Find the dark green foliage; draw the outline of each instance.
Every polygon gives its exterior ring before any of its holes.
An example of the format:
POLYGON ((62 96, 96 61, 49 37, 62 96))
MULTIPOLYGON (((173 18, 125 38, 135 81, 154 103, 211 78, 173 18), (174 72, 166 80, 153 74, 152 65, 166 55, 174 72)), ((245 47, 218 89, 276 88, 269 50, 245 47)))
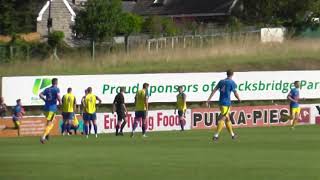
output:
POLYGON ((110 38, 115 35, 117 30, 117 26, 119 23, 121 18, 120 18, 119 14, 121 14, 121 0, 88 0, 86 7, 80 11, 76 17, 75 22, 73 29, 79 38, 83 38, 90 39, 96 41, 102 41, 110 38))
POLYGON ((121 20, 120 14, 122 13, 121 4, 121 0, 88 0, 85 8, 81 10, 76 17, 75 22, 75 26, 74 24, 73 30, 76 34, 78 38, 87 39, 91 40, 91 51, 92 59, 95 60, 95 43, 98 41, 110 40, 114 36, 118 30, 118 26, 121 20))
POLYGON ((143 21, 142 17, 134 14, 128 13, 123 13, 121 16, 120 22, 118 25, 118 32, 125 35, 129 35, 133 33, 139 33, 141 30, 143 21))
POLYGON ((165 36, 173 36, 178 34, 179 30, 175 22, 170 18, 166 17, 154 16, 150 16, 145 19, 143 26, 143 31, 150 34, 154 37, 158 37, 162 35, 165 36))
POLYGON ((32 32, 36 31, 36 19, 39 11, 46 1, 47 0, 0 0, 0 34, 9 35, 11 35, 15 33, 23 33, 32 32))
POLYGON ((49 34, 48 39, 48 44, 53 48, 54 48, 60 45, 63 41, 64 37, 64 33, 61 31, 53 31, 53 32, 49 34))
POLYGON ((242 0, 243 8, 242 19, 247 23, 256 25, 258 24, 269 27, 279 26, 283 26, 288 28, 293 34, 297 34, 309 27, 316 25, 312 22, 312 18, 319 17, 320 9, 320 5, 319 0, 264 0, 256 1, 258 0, 242 0))

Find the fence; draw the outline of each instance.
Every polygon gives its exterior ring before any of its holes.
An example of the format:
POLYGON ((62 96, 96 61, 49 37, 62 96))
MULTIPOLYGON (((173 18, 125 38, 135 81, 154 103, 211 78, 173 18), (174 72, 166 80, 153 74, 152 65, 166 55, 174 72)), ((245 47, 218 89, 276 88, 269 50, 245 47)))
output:
MULTIPOLYGON (((250 37, 260 37, 260 30, 254 30, 250 29, 242 32, 234 32, 218 31, 206 32, 201 34, 193 35, 188 34, 184 35, 169 37, 151 38, 149 37, 153 37, 149 34, 142 34, 134 36, 130 36, 128 45, 129 49, 133 50, 139 47, 147 48, 149 52, 150 51, 162 49, 187 48, 200 48, 208 46, 214 46, 217 41, 221 39, 237 40, 250 37)), ((0 62, 4 62, 17 59, 24 60, 34 59, 35 58, 40 59, 44 59, 48 57, 50 53, 50 49, 46 43, 35 43, 33 44, 25 43, 13 44, 0 45, 0 62)), ((122 44, 125 42, 115 42, 113 43, 107 42, 101 43, 97 47, 97 51, 103 53, 113 51, 125 51, 125 46, 120 44, 122 44)), ((89 46, 89 44, 87 41, 79 40, 74 40, 73 43, 75 47, 81 48, 89 46)), ((63 53, 67 52, 71 49, 62 47, 63 53)), ((88 50, 89 53, 89 47, 88 50)))
POLYGON ((172 48, 170 49, 179 48, 201 48, 205 46, 213 46, 217 40, 225 38, 227 38, 239 40, 239 38, 258 37, 260 36, 260 30, 254 30, 252 31, 245 32, 229 33, 224 33, 197 35, 173 36, 175 37, 165 37, 150 39, 147 40, 147 45, 148 51, 156 50, 157 52, 159 49, 172 48))

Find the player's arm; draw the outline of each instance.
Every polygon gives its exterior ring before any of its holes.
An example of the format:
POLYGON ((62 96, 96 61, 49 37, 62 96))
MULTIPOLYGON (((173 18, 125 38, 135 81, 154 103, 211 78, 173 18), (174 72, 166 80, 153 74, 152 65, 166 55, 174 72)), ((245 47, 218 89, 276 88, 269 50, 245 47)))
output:
POLYGON ((76 99, 77 98, 74 98, 74 102, 73 107, 74 105, 74 111, 76 111, 77 106, 76 99))
POLYGON ((116 110, 116 102, 117 96, 115 96, 115 98, 113 102, 112 109, 112 115, 116 110))
POLYGON ((125 104, 125 103, 122 104, 124 111, 125 109, 126 114, 128 111, 125 104))
POLYGON ((82 98, 82 104, 84 110, 86 106, 86 104, 85 97, 82 98))
POLYGON ((238 101, 241 102, 240 96, 239 95, 237 91, 234 91, 234 94, 238 101))
POLYGON ((209 105, 209 104, 212 98, 219 88, 217 85, 211 93, 206 103, 207 105, 208 107, 209 105))
POLYGON ((62 102, 61 97, 59 92, 57 95, 57 98, 59 105, 62 105, 62 102))
POLYGON ((293 98, 292 97, 291 92, 290 92, 287 97, 287 99, 293 102, 297 102, 298 101, 293 98))
POLYGON ((62 100, 62 104, 66 103, 64 101, 65 97, 64 99, 65 96, 63 96, 61 102, 62 100))
POLYGON ((25 115, 25 111, 23 107, 21 107, 21 114, 22 116, 25 115))
POLYGON ((7 112, 8 110, 7 105, 5 104, 3 104, 4 112, 7 112))
POLYGON ((102 101, 97 95, 96 98, 99 102, 99 105, 101 105, 102 101))
POLYGON ((232 89, 233 92, 238 101, 241 102, 240 96, 239 95, 237 91, 237 84, 233 82, 232 89))
POLYGON ((123 108, 126 113, 128 112, 127 109, 126 104, 125 106, 125 101, 124 96, 122 96, 121 101, 122 106, 123 108))
POLYGON ((41 100, 46 101, 45 97, 44 92, 41 92, 39 95, 40 99, 43 99, 41 100))
POLYGON ((174 112, 175 115, 178 108, 178 95, 175 97, 177 98, 176 105, 174 112))
POLYGON ((84 106, 85 104, 85 97, 82 97, 81 101, 81 105, 84 106))
POLYGON ((145 103, 144 101, 146 107, 146 111, 150 110, 149 109, 148 100, 148 96, 146 95, 145 99, 145 103))

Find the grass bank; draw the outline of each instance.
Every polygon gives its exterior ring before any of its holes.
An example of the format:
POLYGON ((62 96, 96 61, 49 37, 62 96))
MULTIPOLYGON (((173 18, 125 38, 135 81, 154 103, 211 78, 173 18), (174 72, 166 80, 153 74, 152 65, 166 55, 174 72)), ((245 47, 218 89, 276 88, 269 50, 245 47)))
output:
POLYGON ((129 53, 118 53, 100 54, 95 61, 91 61, 87 51, 79 51, 75 53, 63 56, 61 61, 48 60, 42 61, 35 60, 25 61, 16 61, 0 65, 0 76, 40 75, 93 74, 126 73, 153 73, 176 72, 201 72, 224 71, 227 69, 234 69, 235 71, 274 70, 310 70, 319 69, 320 65, 320 40, 291 40, 281 44, 264 44, 251 40, 235 41, 224 41, 218 42, 212 46, 204 48, 173 49, 150 52, 144 49, 135 50, 129 53))

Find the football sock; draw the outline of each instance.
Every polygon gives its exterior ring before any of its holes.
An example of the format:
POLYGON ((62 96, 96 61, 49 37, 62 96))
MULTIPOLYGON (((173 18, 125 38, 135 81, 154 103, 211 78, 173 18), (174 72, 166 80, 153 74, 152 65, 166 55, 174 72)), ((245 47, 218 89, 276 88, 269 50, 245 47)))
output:
POLYGON ((65 125, 66 127, 65 123, 63 123, 61 129, 61 131, 62 135, 65 131, 65 125))
POLYGON ((234 137, 234 133, 232 128, 232 124, 230 120, 229 119, 226 123, 227 130, 228 130, 232 137, 233 135, 234 137))
POLYGON ((49 134, 52 129, 54 125, 52 122, 49 126, 48 124, 43 135, 43 138, 44 140, 46 136, 49 135, 49 134))
POLYGON ((89 127, 88 134, 91 134, 92 125, 90 121, 89 123, 89 127))
POLYGON ((119 129, 119 125, 117 123, 116 128, 116 134, 118 134, 119 129))
POLYGON ((95 134, 97 134, 97 129, 98 129, 96 124, 93 125, 94 127, 95 134))
POLYGON ((292 126, 293 127, 295 127, 298 122, 298 120, 297 119, 293 119, 292 126))
POLYGON ((184 119, 181 119, 180 122, 181 130, 184 130, 184 119))
POLYGON ((132 128, 133 133, 134 132, 138 124, 138 119, 136 118, 135 117, 134 122, 132 128))
POLYGON ((218 137, 220 132, 222 131, 224 125, 224 121, 222 120, 221 119, 218 123, 217 130, 215 134, 215 137, 218 137))
POLYGON ((71 124, 67 124, 67 133, 70 133, 71 128, 71 124))
POLYGON ((142 124, 142 134, 144 135, 146 132, 146 125, 144 124, 142 124))
POLYGON ((85 135, 88 135, 88 125, 84 125, 85 135))
POLYGON ((120 132, 123 132, 123 130, 126 124, 126 120, 125 122, 124 120, 121 126, 120 132))

